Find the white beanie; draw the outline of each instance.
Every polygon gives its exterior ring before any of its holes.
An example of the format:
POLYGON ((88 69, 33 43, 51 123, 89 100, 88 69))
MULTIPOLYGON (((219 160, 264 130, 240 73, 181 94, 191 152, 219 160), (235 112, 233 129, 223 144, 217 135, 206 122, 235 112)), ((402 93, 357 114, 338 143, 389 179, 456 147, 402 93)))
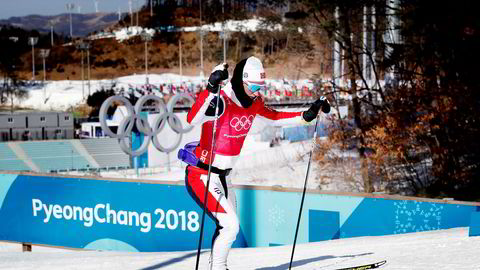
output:
POLYGON ((266 75, 261 61, 257 58, 253 56, 252 56, 247 59, 247 60, 243 69, 243 78, 242 76, 243 81, 251 82, 253 83, 260 84, 264 84, 265 82, 266 75))

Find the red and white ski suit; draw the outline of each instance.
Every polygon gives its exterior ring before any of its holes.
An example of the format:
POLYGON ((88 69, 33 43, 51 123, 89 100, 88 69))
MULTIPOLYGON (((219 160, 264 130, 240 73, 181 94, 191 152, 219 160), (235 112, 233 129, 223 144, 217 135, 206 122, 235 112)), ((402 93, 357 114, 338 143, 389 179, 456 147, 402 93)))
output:
MULTIPOLYGON (((201 136, 199 145, 194 152, 201 161, 207 164, 212 160, 212 166, 225 170, 232 169, 239 156, 246 137, 255 118, 261 118, 274 124, 282 125, 286 122, 291 123, 304 123, 301 112, 278 112, 266 106, 260 97, 255 98, 252 105, 248 108, 243 108, 229 82, 220 92, 224 110, 218 119, 215 136, 215 149, 210 154, 215 116, 206 113, 209 106, 215 108, 214 99, 216 95, 204 90, 198 97, 187 116, 187 121, 193 125, 202 124, 201 136)), ((212 173, 210 180, 206 211, 209 216, 217 223, 217 229, 213 237, 210 264, 210 270, 226 270, 227 256, 239 230, 239 222, 236 212, 236 203, 235 194, 232 190, 228 191, 229 177, 212 173)), ((201 207, 203 207, 208 171, 192 166, 188 166, 186 170, 186 186, 190 194, 201 207)))

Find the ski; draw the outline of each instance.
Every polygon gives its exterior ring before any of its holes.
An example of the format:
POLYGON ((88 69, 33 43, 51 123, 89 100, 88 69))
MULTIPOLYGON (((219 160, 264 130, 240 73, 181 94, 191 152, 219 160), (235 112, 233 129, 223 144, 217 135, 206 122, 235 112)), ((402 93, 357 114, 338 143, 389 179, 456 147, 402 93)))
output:
POLYGON ((385 260, 374 263, 363 265, 356 266, 344 268, 334 269, 337 270, 358 270, 373 269, 378 268, 386 264, 386 260, 385 260))

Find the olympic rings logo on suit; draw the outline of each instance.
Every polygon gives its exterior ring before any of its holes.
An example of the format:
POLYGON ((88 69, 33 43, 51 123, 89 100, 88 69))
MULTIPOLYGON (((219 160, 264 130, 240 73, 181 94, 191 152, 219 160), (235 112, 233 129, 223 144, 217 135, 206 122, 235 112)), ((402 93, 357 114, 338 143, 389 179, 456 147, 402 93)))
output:
POLYGON ((239 118, 237 117, 233 117, 230 122, 230 126, 236 130, 237 131, 245 130, 249 130, 252 125, 252 124, 254 117, 255 116, 251 115, 249 116, 243 116, 239 118))
POLYGON ((99 115, 101 127, 106 135, 119 140, 119 144, 122 150, 129 155, 134 156, 138 156, 146 152, 151 140, 158 151, 168 153, 173 151, 180 145, 183 134, 193 130, 193 125, 184 129, 179 118, 173 113, 173 109, 176 103, 181 99, 187 99, 192 105, 194 102, 194 98, 186 94, 177 94, 171 98, 167 104, 164 103, 163 99, 157 96, 151 95, 142 96, 136 103, 134 107, 124 96, 111 96, 105 100, 100 109, 99 115), (107 109, 116 102, 122 102, 127 111, 127 115, 121 120, 115 134, 107 124, 107 109), (177 140, 171 147, 163 147, 158 139, 158 135, 162 130, 167 122, 170 127, 177 135, 177 140), (155 106, 160 112, 153 122, 152 128, 146 118, 140 115, 144 106, 147 101, 153 101, 157 104, 155 106), (129 147, 128 141, 133 128, 135 124, 139 132, 144 134, 144 139, 140 147, 134 150, 129 147))

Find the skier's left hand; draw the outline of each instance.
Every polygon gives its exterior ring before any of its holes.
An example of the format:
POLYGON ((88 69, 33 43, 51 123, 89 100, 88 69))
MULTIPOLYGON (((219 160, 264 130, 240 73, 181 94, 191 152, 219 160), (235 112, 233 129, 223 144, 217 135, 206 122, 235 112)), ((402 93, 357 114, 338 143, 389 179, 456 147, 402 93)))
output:
POLYGON ((327 98, 323 96, 320 97, 320 98, 315 101, 307 111, 304 111, 302 115, 305 121, 310 122, 314 120, 317 116, 319 112, 320 108, 321 108, 323 113, 329 113, 330 111, 330 106, 329 102, 327 98))
POLYGON ((325 96, 322 96, 318 99, 323 101, 322 107, 321 108, 323 113, 327 114, 329 113, 331 108, 330 104, 328 100, 325 96))

